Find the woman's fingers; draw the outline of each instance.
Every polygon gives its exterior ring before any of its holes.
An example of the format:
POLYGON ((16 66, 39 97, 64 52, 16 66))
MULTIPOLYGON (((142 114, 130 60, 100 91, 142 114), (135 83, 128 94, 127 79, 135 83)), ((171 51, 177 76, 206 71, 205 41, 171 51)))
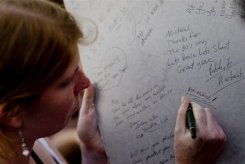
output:
POLYGON ((204 108, 205 112, 206 112, 207 124, 207 131, 210 133, 208 133, 211 139, 212 138, 216 144, 223 144, 226 140, 226 136, 223 130, 220 126, 216 120, 214 115, 212 111, 208 108, 204 108))
POLYGON ((94 109, 94 89, 93 85, 90 85, 85 91, 83 98, 82 107, 81 106, 82 111, 80 112, 83 112, 85 114, 89 112, 89 110, 94 109))

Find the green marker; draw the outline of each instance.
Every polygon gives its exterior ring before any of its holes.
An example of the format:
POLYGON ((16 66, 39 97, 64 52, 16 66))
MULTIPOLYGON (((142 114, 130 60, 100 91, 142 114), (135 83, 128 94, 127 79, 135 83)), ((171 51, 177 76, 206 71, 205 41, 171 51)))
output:
POLYGON ((193 112, 191 103, 189 103, 189 104, 186 115, 186 123, 187 127, 189 130, 191 134, 191 136, 194 140, 196 137, 196 123, 195 118, 193 112))

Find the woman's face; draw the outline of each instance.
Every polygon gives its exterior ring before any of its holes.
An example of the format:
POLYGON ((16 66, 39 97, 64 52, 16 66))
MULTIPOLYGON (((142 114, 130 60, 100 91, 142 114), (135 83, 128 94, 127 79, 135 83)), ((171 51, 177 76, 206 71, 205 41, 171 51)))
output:
POLYGON ((42 137, 50 135, 60 130, 65 127, 71 118, 71 117, 76 111, 80 109, 84 90, 90 85, 90 82, 83 72, 80 62, 78 53, 75 58, 68 68, 65 71, 63 75, 46 90, 43 93, 40 98, 29 106, 27 108, 23 114, 23 124, 22 126, 23 130, 29 128, 25 131, 28 131, 37 137, 42 137))

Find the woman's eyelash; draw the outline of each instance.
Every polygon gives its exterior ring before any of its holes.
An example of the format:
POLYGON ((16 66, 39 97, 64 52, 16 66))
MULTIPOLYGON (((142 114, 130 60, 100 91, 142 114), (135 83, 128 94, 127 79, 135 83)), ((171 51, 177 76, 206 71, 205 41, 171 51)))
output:
POLYGON ((64 87, 65 87, 71 83, 76 75, 78 68, 77 68, 71 78, 70 78, 65 81, 59 86, 64 87))
POLYGON ((61 83, 61 85, 59 86, 64 87, 70 84, 71 83, 73 78, 70 79, 65 81, 66 82, 61 83))

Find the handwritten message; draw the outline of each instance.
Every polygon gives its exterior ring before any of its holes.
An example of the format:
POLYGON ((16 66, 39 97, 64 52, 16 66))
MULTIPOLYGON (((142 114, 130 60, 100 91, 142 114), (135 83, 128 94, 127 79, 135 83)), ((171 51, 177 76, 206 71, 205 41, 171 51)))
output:
POLYGON ((239 15, 240 15, 240 8, 238 3, 231 1, 220 0, 216 0, 212 2, 208 1, 200 1, 196 4, 188 4, 186 10, 187 13, 197 15, 202 15, 210 17, 216 16, 219 17, 223 17, 228 19, 232 19, 234 16, 239 15))
POLYGON ((175 164, 173 146, 175 122, 181 96, 186 95, 193 101, 197 102, 204 108, 210 108, 225 131, 229 141, 216 164, 245 163, 243 155, 245 151, 244 133, 240 128, 245 121, 243 100, 245 96, 244 86, 245 82, 244 49, 245 35, 244 24, 240 19, 241 5, 235 0, 186 0, 177 1, 169 0, 85 0, 81 1, 65 0, 66 8, 72 12, 83 28, 88 27, 84 32, 90 34, 85 36, 96 36, 96 40, 91 44, 79 45, 81 60, 88 76, 96 88, 96 106, 99 127, 104 145, 111 164, 175 164), (97 33, 92 35, 95 28, 97 33), (86 25, 89 21, 91 26, 86 25))
POLYGON ((190 24, 183 26, 179 26, 173 29, 168 30, 165 36, 166 41, 168 46, 168 59, 166 64, 169 69, 174 69, 178 74, 201 73, 207 77, 209 77, 205 81, 205 83, 215 82, 217 90, 212 93, 212 97, 218 93, 224 89, 231 86, 237 82, 244 80, 244 70, 242 67, 244 59, 233 59, 233 55, 231 51, 233 44, 229 38, 225 38, 220 40, 208 40, 203 37, 201 31, 194 30, 190 24))

